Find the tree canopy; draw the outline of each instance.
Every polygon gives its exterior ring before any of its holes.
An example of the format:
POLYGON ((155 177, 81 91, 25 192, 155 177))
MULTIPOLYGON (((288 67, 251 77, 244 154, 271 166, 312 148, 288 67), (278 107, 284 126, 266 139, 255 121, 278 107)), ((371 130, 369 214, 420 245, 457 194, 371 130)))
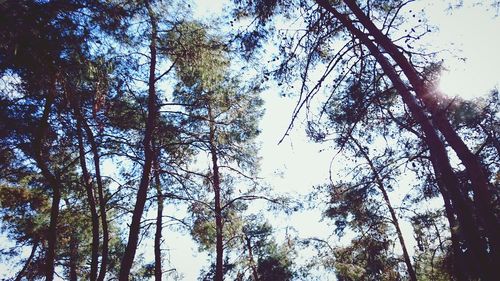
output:
MULTIPOLYGON (((216 16, 198 11, 212 5, 202 1, 131 0, 40 1, 0 1, 0 254, 4 280, 179 280, 184 279, 221 280, 496 280, 500 258, 500 147, 499 92, 492 84, 489 95, 472 100, 449 95, 439 85, 451 56, 425 42, 425 37, 440 33, 433 25, 424 1, 233 0, 220 2, 225 6, 216 16), (288 146, 286 154, 302 153, 305 158, 279 166, 278 151, 288 146), (293 179, 280 186, 280 174, 293 179), (299 167, 294 176, 287 171, 289 165, 299 167), (186 276, 185 267, 196 268, 186 276), (323 171, 323 178, 310 171, 323 171)), ((498 23, 498 1, 449 1, 448 11, 459 11, 472 6, 486 12, 497 9, 490 21, 498 23)))

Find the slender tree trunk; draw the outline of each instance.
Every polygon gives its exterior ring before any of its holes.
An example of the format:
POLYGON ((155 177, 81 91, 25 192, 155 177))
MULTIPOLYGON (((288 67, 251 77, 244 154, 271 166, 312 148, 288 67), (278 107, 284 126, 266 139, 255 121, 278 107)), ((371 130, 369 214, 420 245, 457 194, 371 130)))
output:
POLYGON ((475 274, 484 276, 484 280, 488 280, 489 271, 485 270, 484 265, 488 264, 486 254, 486 248, 484 242, 479 234, 478 228, 473 216, 472 208, 469 206, 460 189, 460 183, 453 170, 449 162, 448 156, 445 147, 434 128, 422 109, 387 59, 383 55, 380 51, 368 37, 368 36, 355 27, 352 22, 347 16, 340 13, 325 0, 315 0, 318 4, 329 12, 336 18, 356 37, 369 49, 371 54, 375 57, 385 73, 389 78, 396 89, 400 94, 415 121, 420 125, 424 133, 425 137, 424 141, 428 145, 430 152, 436 159, 439 174, 435 176, 442 179, 444 184, 448 190, 451 198, 461 226, 472 255, 477 262, 473 265, 475 274))
POLYGON ((223 281, 224 277, 223 266, 223 223, 222 219, 221 198, 220 176, 219 172, 218 159, 218 154, 216 146, 215 134, 216 130, 215 125, 215 121, 213 117, 210 105, 208 105, 208 114, 210 125, 209 139, 210 151, 212 162, 213 177, 212 180, 214 192, 215 208, 216 236, 216 266, 215 281, 223 281))
POLYGON ((445 110, 441 109, 433 94, 433 90, 426 85, 410 62, 391 40, 378 29, 353 0, 345 0, 345 2, 361 23, 370 33, 374 37, 376 42, 381 45, 401 68, 413 87, 417 95, 423 102, 426 107, 430 112, 437 127, 451 147, 455 152, 466 168, 467 173, 472 185, 474 193, 474 202, 476 208, 480 214, 478 217, 483 224, 488 234, 488 239, 491 244, 490 249, 493 254, 493 261, 499 260, 495 258, 500 250, 500 225, 493 211, 492 202, 493 202, 492 195, 489 188, 489 182, 485 172, 477 156, 469 150, 467 146, 451 125, 445 114, 445 110))
POLYGON ((92 233, 91 256, 91 268, 89 277, 91 281, 96 280, 97 276, 98 269, 99 233, 99 219, 94 198, 93 186, 90 174, 87 167, 84 148, 82 132, 81 121, 81 116, 79 110, 75 114, 77 121, 77 133, 79 150, 79 154, 80 166, 81 166, 84 184, 86 191, 87 197, 87 201, 89 205, 89 210, 91 215, 92 227, 92 233))
POLYGON ((157 37, 157 25, 156 18, 148 0, 144 2, 148 11, 151 23, 150 54, 150 64, 148 92, 148 113, 143 143, 144 143, 144 154, 145 158, 140 182, 130 228, 128 240, 124 255, 121 262, 119 277, 119 281, 128 281, 131 268, 134 260, 139 238, 141 218, 143 213, 147 197, 147 193, 150 180, 152 165, 154 158, 154 153, 152 145, 153 133, 155 129, 158 110, 155 83, 156 77, 155 77, 157 49, 156 45, 157 37))
POLYGON ((164 204, 164 199, 162 190, 161 185, 159 170, 159 165, 158 161, 159 161, 158 151, 155 149, 157 151, 157 155, 155 163, 154 172, 155 182, 157 194, 157 208, 156 229, 154 241, 155 265, 155 281, 162 281, 162 256, 161 251, 162 229, 162 220, 164 204))
POLYGON ((109 255, 109 233, 106 208, 107 202, 104 193, 104 187, 100 170, 100 163, 99 148, 94 135, 90 127, 84 118, 81 118, 81 122, 86 133, 87 138, 90 144, 93 157, 95 172, 95 176, 97 184, 98 197, 99 205, 99 212, 101 219, 102 229, 103 235, 101 261, 101 267, 97 279, 99 281, 103 281, 106 274, 109 255))
POLYGON ((407 271, 411 281, 417 281, 417 277, 409 255, 407 249, 400 227, 399 221, 396 213, 391 203, 383 181, 369 156, 364 150, 363 148, 355 138, 351 136, 351 139, 357 147, 367 162, 375 178, 377 185, 383 196, 384 201, 389 210, 392 220, 394 226, 403 252, 403 256, 405 263, 407 267, 407 271))
POLYGON ((77 251, 78 251, 75 239, 73 236, 70 239, 69 249, 70 253, 69 260, 69 280, 72 281, 77 281, 78 279, 78 272, 77 265, 78 265, 77 261, 78 255, 77 251))
POLYGON ((33 260, 35 254, 38 247, 38 241, 35 241, 33 244, 30 254, 25 263, 23 267, 19 272, 14 280, 15 281, 21 281, 24 276, 30 265, 33 260))
MULTIPOLYGON (((70 236, 69 247, 69 280, 72 281, 77 281, 78 279, 78 241, 76 237, 75 236, 74 230, 71 230, 70 236)), ((65 203, 69 206, 70 205, 67 199, 65 203)))
POLYGON ((42 173, 52 187, 53 194, 52 195, 52 201, 50 215, 50 220, 49 227, 47 235, 48 245, 46 257, 46 272, 45 276, 47 281, 52 281, 55 268, 56 251, 58 234, 57 227, 59 219, 59 206, 61 198, 61 187, 56 177, 49 170, 45 163, 39 163, 38 165, 42 172, 42 173))
POLYGON ((252 245, 251 242, 251 238, 245 235, 244 240, 246 247, 247 247, 249 264, 250 264, 252 272, 253 280, 255 281, 259 281, 259 277, 258 272, 256 267, 255 262, 253 255, 252 245))
POLYGON ((47 281, 52 281, 55 268, 55 264, 57 241, 57 228, 59 217, 59 207, 61 196, 61 182, 58 178, 58 176, 51 171, 46 162, 45 148, 43 147, 48 129, 49 129, 49 119, 52 105, 54 101, 56 93, 56 79, 54 75, 46 100, 42 116, 38 133, 34 141, 34 157, 38 167, 52 189, 52 201, 50 213, 50 221, 47 236, 48 245, 46 254, 45 275, 47 281))
MULTIPOLYGON (((69 281, 76 281, 78 280, 77 267, 74 258, 73 254, 72 252, 69 258, 69 281)), ((74 251, 72 248, 71 251, 74 251)))

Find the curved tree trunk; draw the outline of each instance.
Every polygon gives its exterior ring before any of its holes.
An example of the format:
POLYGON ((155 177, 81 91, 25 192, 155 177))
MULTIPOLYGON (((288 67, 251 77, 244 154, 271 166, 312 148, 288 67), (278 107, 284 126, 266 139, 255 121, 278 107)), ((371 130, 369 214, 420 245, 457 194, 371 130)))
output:
POLYGON ((103 234, 101 266, 97 279, 99 281, 103 281, 106 275, 109 252, 109 232, 107 219, 106 204, 107 206, 106 199, 104 193, 104 187, 100 170, 100 162, 99 149, 93 133, 90 127, 84 118, 82 118, 81 121, 91 147, 93 157, 95 172, 95 176, 97 184, 98 197, 99 205, 99 213, 101 218, 102 230, 103 234))
POLYGON ((141 179, 138 190, 129 233, 128 242, 121 262, 119 276, 119 281, 128 281, 130 272, 135 256, 139 239, 140 227, 141 219, 147 198, 147 193, 149 185, 153 160, 154 162, 154 153, 152 145, 153 135, 156 125, 156 121, 158 112, 157 99, 155 85, 156 77, 155 77, 157 49, 157 24, 155 15, 150 5, 149 1, 144 1, 150 18, 151 26, 150 49, 150 61, 148 93, 148 113, 143 143, 144 145, 144 155, 145 157, 141 179))
POLYGON ((254 258, 253 253, 251 239, 252 238, 246 235, 244 237, 244 242, 246 246, 248 253, 248 258, 250 266, 252 271, 253 281, 258 281, 260 280, 258 272, 254 258))
POLYGON ((92 281, 96 280, 97 276, 98 269, 99 233, 99 220, 95 201, 94 199, 93 186, 90 174, 87 167, 84 148, 81 124, 80 120, 81 116, 77 110, 76 114, 77 121, 77 134, 78 140, 79 154, 80 166, 81 166, 84 184, 87 196, 87 201, 89 205, 89 210, 91 215, 92 227, 92 233, 91 256, 91 268, 89 278, 92 281))
MULTIPOLYGON (((456 220, 455 215, 448 192, 440 178, 436 178, 437 186, 442 196, 444 204, 445 214, 449 224, 452 247, 453 253, 452 270, 449 270, 454 274, 458 281, 466 281, 465 266, 464 257, 460 248, 460 239, 458 236, 458 224, 456 220)), ((435 157, 432 155, 429 156, 433 169, 435 175, 439 175, 439 170, 435 157)), ((402 127, 406 127, 406 125, 402 123, 398 120, 391 114, 390 115, 392 120, 402 127)), ((420 138, 422 137, 419 133, 413 130, 409 129, 415 135, 420 138)))
POLYGON ((24 276, 30 265, 33 260, 35 254, 38 247, 38 241, 35 241, 33 244, 32 249, 29 256, 25 262, 25 263, 23 267, 19 272, 14 280, 15 281, 21 281, 24 276))
POLYGON ((392 41, 378 29, 353 0, 345 0, 345 2, 361 23, 370 33, 374 37, 376 42, 381 45, 401 68, 413 87, 417 96, 421 99, 425 106, 430 112, 437 127, 451 147, 455 152, 466 168, 467 174, 471 182, 474 193, 474 199, 475 207, 479 213, 478 219, 482 221, 487 233, 491 251, 493 254, 492 262, 499 259, 495 258, 500 250, 500 225, 493 211, 492 203, 493 199, 489 187, 489 182, 485 172, 477 156, 469 150, 467 146, 451 125, 445 114, 445 109, 441 108, 433 96, 433 90, 426 85, 410 62, 392 41))
MULTIPOLYGON (((52 196, 52 201, 50 215, 50 220, 49 227, 47 235, 48 245, 46 257, 46 261, 45 268, 46 269, 45 276, 47 281, 52 281, 54 273, 55 268, 55 264, 57 241, 58 234, 57 227, 59 219, 59 206, 61 198, 61 187, 58 181, 54 175, 52 175, 45 163, 39 163, 38 165, 42 172, 44 176, 48 181, 52 188, 53 193, 52 196)), ((44 161, 45 160, 40 160, 36 162, 44 161)))
POLYGON ((394 68, 384 56, 378 48, 368 37, 368 36, 355 27, 351 20, 345 15, 340 13, 325 0, 315 0, 318 4, 330 13, 336 18, 357 38, 368 48, 403 99, 413 118, 421 127, 425 136, 424 140, 430 151, 437 163, 438 171, 437 178, 441 178, 448 191, 458 218, 471 253, 476 263, 472 265, 474 272, 478 275, 484 277, 484 280, 488 280, 489 273, 484 266, 488 264, 486 246, 479 233, 479 229, 475 221, 472 208, 464 197, 460 187, 460 183, 451 166, 448 157, 445 146, 424 112, 397 73, 394 68))
MULTIPOLYGON (((466 267, 465 257, 462 252, 460 244, 460 240, 458 230, 458 223, 455 217, 455 215, 449 194, 444 184, 442 179, 436 177, 437 185, 440 192, 442 196, 444 203, 445 210, 445 214, 449 224, 450 232, 450 236, 452 243, 451 247, 452 247, 453 256, 452 265, 452 271, 454 275, 457 279, 457 281, 464 281, 468 280, 466 267)), ((440 173, 436 172, 439 170, 437 162, 435 158, 431 155, 430 160, 436 176, 440 173)))

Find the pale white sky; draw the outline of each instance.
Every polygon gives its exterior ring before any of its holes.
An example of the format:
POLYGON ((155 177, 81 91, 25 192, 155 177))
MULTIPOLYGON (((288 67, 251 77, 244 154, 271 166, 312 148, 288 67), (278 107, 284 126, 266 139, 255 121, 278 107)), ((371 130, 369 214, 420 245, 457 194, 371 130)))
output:
POLYGON ((427 1, 416 1, 414 9, 423 8, 430 24, 437 26, 440 31, 430 34, 429 38, 424 37, 425 42, 434 46, 433 50, 448 49, 457 57, 443 51, 444 66, 450 70, 442 75, 440 87, 447 95, 452 96, 457 95, 467 99, 483 96, 495 87, 500 86, 500 72, 498 67, 500 63, 500 17, 496 16, 497 11, 487 5, 490 1, 476 1, 464 0, 464 8, 446 11, 448 1, 427 1), (466 59, 461 61, 460 57, 466 59), (477 5, 481 2, 484 5, 477 5))

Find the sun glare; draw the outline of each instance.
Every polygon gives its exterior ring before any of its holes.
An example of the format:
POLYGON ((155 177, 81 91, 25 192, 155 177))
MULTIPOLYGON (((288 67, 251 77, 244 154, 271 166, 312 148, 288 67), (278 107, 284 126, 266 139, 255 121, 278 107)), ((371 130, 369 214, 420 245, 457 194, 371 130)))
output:
POLYGON ((454 96, 459 96, 465 99, 471 99, 487 95, 491 90, 500 85, 500 73, 497 66, 500 65, 500 56, 497 51, 500 50, 500 37, 496 35, 500 29, 500 18, 478 6, 472 6, 465 9, 460 9, 450 14, 439 15, 432 19, 439 27, 439 36, 433 40, 442 41, 443 47, 449 51, 449 56, 443 57, 445 70, 442 72, 439 87, 442 92, 451 97, 454 96))
POLYGON ((478 69, 474 70, 470 67, 466 68, 460 68, 448 70, 444 70, 441 74, 438 89, 449 97, 458 96, 465 99, 473 99, 487 95, 492 89, 500 87, 499 77, 494 77, 493 73, 496 73, 490 69, 490 71, 478 69))
MULTIPOLYGON (((487 95, 491 90, 500 86, 500 73, 497 66, 500 65, 500 57, 492 50, 485 53, 480 49, 469 48, 463 50, 463 55, 467 58, 464 62, 459 62, 451 60, 452 64, 448 62, 441 74, 439 85, 439 89, 448 96, 458 96, 467 99, 471 99, 487 95)), ((496 39, 499 42, 489 43, 497 45, 496 48, 500 49, 500 40, 496 39)), ((469 45, 481 44, 480 42, 469 43, 469 45)))

